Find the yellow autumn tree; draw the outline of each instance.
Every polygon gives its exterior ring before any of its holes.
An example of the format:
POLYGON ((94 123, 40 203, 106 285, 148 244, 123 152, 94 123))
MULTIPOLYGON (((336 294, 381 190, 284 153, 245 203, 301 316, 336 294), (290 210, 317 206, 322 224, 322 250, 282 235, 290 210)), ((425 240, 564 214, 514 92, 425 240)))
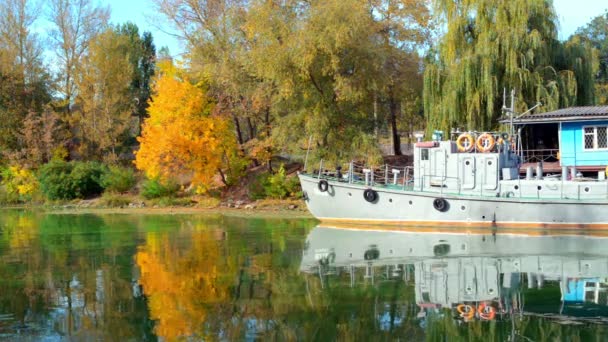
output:
POLYGON ((219 115, 212 115, 214 103, 205 90, 204 85, 191 83, 184 70, 167 61, 158 63, 160 71, 154 86, 155 94, 150 102, 149 111, 149 118, 145 120, 139 140, 141 148, 136 153, 135 163, 137 168, 144 171, 149 178, 157 178, 164 180, 176 175, 191 174, 193 185, 200 189, 206 189, 211 185, 214 177, 219 173, 224 185, 238 177, 243 165, 240 158, 235 136, 229 120, 219 115))
POLYGON ((140 272, 139 282, 147 298, 150 315, 156 322, 154 330, 159 337, 167 341, 193 339, 197 340, 206 337, 204 329, 206 323, 221 311, 220 307, 225 307, 229 301, 229 286, 233 283, 235 274, 237 274, 236 263, 230 262, 226 256, 222 255, 222 239, 223 234, 222 230, 196 225, 196 231, 190 238, 191 245, 177 248, 175 240, 171 240, 169 234, 148 233, 145 245, 138 250, 135 260, 140 272))

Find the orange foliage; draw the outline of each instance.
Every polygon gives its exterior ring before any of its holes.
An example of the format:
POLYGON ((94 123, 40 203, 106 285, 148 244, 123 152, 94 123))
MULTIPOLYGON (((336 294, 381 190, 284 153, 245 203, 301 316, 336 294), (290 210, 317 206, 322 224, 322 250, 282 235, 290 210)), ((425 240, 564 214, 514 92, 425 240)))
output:
POLYGON ((209 319, 208 312, 210 305, 226 302, 229 295, 228 288, 229 282, 224 280, 227 274, 232 276, 235 269, 221 259, 220 246, 213 230, 206 230, 193 235, 191 248, 184 250, 183 246, 176 248, 169 239, 168 235, 163 235, 159 239, 155 233, 148 236, 146 246, 137 253, 135 258, 141 274, 139 281, 143 288, 144 293, 148 296, 150 315, 156 321, 155 332, 158 336, 168 340, 173 340, 195 336, 202 337, 204 324, 209 319))
POLYGON ((187 173, 193 175, 193 184, 197 186, 208 187, 218 170, 223 168, 237 152, 236 139, 228 119, 211 115, 214 104, 202 89, 192 84, 183 75, 182 71, 170 64, 161 65, 161 72, 155 83, 155 95, 150 102, 149 112, 150 116, 143 125, 142 134, 138 139, 140 146, 135 162, 137 168, 146 172, 149 178, 167 179, 174 175, 187 173))

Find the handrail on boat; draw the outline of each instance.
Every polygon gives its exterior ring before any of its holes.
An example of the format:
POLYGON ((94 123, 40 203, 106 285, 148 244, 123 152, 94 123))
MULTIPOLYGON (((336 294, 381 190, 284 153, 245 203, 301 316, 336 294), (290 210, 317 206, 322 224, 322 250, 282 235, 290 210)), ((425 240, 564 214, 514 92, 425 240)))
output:
POLYGON ((554 182, 555 186, 551 187, 546 181, 540 184, 520 178, 516 180, 514 189, 506 188, 504 183, 498 181, 495 188, 491 189, 486 188, 485 180, 480 180, 474 191, 463 193, 463 180, 458 177, 451 177, 444 175, 425 174, 415 177, 413 166, 395 166, 387 164, 375 167, 367 167, 363 164, 352 161, 348 163, 348 169, 344 174, 339 170, 325 170, 323 166, 325 161, 321 160, 319 164, 319 170, 315 170, 309 175, 315 178, 320 179, 336 180, 350 184, 364 184, 368 186, 383 186, 389 188, 403 190, 414 190, 427 193, 436 193, 442 196, 446 193, 486 197, 513 197, 523 199, 549 200, 553 199, 572 200, 608 200, 608 181, 604 181, 605 186, 603 190, 596 185, 587 189, 592 182, 563 180, 554 182), (432 186, 431 181, 437 184, 438 191, 429 190, 426 186, 432 186), (529 187, 536 187, 542 185, 542 189, 535 191, 529 187))

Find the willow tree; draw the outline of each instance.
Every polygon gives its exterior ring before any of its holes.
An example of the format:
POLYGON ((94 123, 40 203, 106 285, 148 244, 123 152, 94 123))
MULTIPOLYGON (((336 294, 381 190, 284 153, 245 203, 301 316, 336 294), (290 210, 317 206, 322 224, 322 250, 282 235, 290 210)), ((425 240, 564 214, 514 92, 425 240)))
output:
POLYGON ((501 114, 503 88, 516 90, 516 110, 522 112, 540 101, 543 105, 541 111, 548 111, 564 107, 591 103, 593 88, 592 66, 594 62, 592 50, 579 44, 565 45, 557 40, 556 16, 551 0, 514 0, 510 1, 476 0, 464 1, 434 0, 434 12, 445 25, 446 32, 428 57, 424 82, 424 107, 429 129, 441 129, 448 130, 453 127, 472 129, 494 129, 501 114))
POLYGON ((595 80, 596 102, 603 105, 608 104, 608 9, 606 12, 594 18, 584 26, 577 29, 576 34, 570 37, 569 41, 576 44, 581 40, 590 44, 597 49, 599 60, 599 67, 595 80))

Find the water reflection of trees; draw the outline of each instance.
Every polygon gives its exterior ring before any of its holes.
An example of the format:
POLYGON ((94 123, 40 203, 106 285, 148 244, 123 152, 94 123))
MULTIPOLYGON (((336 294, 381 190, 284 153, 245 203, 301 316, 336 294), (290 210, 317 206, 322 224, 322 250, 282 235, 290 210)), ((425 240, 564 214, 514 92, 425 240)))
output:
MULTIPOLYGON (((415 270, 409 265, 394 263, 355 270, 327 265, 320 272, 302 273, 300 266, 309 223, 299 221, 183 216, 147 216, 39 215, 11 212, 0 217, 0 334, 21 330, 34 337, 63 337, 76 340, 154 340, 157 336, 168 340, 181 339, 233 340, 254 339, 293 340, 445 340, 448 335, 450 340, 588 340, 606 333, 603 325, 583 321, 579 326, 558 323, 542 314, 532 315, 515 310, 514 314, 491 322, 478 320, 463 322, 451 308, 430 307, 422 309, 415 299, 415 270)), ((548 280, 542 289, 522 289, 521 293, 528 306, 542 307, 548 303, 559 302, 559 289, 548 280)), ((555 312, 555 304, 545 312, 555 312)))
POLYGON ((111 217, 104 219, 91 215, 46 215, 9 211, 0 218, 1 233, 0 242, 0 313, 8 312, 0 324, 0 335, 34 339, 66 337, 70 339, 87 340, 119 340, 132 339, 149 340, 152 336, 146 308, 145 298, 133 298, 131 257, 135 252, 135 227, 127 220, 111 217))

